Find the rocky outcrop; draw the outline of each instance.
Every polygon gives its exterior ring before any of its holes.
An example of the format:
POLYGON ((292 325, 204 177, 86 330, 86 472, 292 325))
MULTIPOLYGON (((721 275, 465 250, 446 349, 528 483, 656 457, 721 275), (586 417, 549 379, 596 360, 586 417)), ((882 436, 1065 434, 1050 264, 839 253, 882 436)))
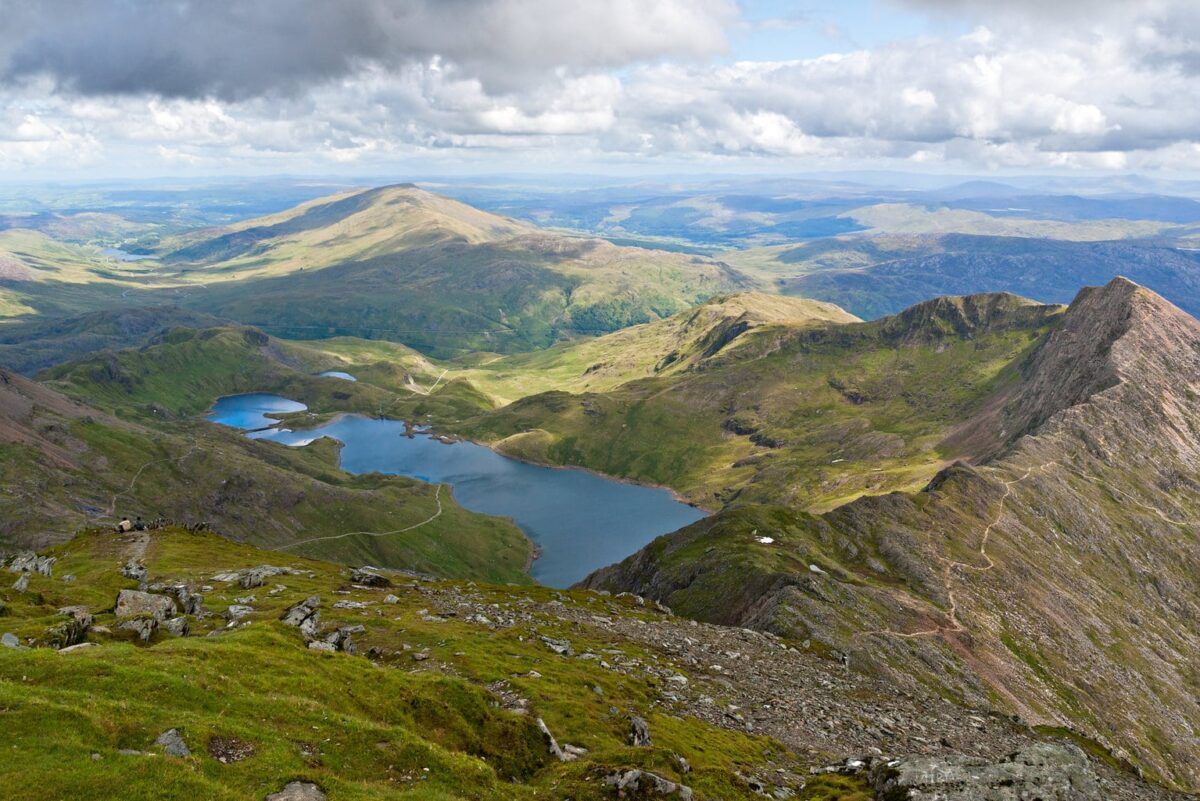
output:
POLYGON ((267 795, 265 801, 326 801, 326 794, 316 785, 311 783, 299 781, 289 782, 281 791, 267 795))
POLYGON ((53 567, 57 560, 55 557, 42 557, 32 552, 25 552, 14 557, 7 566, 8 571, 16 573, 36 573, 48 577, 52 575, 53 567))
POLYGON ((619 798, 645 798, 649 797, 676 798, 682 801, 690 801, 694 797, 691 788, 669 780, 648 771, 635 769, 622 772, 615 772, 604 777, 604 783, 615 790, 619 798))
POLYGON ((178 611, 174 600, 167 596, 132 590, 121 590, 117 598, 114 610, 115 615, 119 618, 123 618, 139 616, 151 617, 160 622, 175 615, 178 611))
POLYGON ((1039 742, 996 763, 969 757, 931 757, 895 760, 876 760, 869 777, 879 799, 900 801, 1024 801, 1029 798, 1044 801, 1091 801, 1100 797, 1096 778, 1083 752, 1073 746, 1039 742))
POLYGON ((1143 769, 1185 788, 1200 788, 1200 756, 1193 723, 1200 715, 1193 679, 1195 654, 1200 651, 1200 553, 1195 539, 1200 513, 1200 323, 1146 289, 1121 279, 1082 293, 968 427, 951 441, 975 457, 946 469, 920 493, 865 497, 816 517, 781 508, 744 506, 728 510, 667 537, 584 581, 590 588, 634 592, 669 603, 678 613, 822 643, 856 670, 878 673, 903 686, 925 683, 945 689, 947 681, 971 704, 994 704, 1035 723, 1075 728, 1143 769))
POLYGON ((319 607, 321 602, 319 596, 311 596, 306 599, 288 608, 281 619, 284 624, 299 628, 304 637, 311 640, 316 637, 320 623, 320 616, 319 607))

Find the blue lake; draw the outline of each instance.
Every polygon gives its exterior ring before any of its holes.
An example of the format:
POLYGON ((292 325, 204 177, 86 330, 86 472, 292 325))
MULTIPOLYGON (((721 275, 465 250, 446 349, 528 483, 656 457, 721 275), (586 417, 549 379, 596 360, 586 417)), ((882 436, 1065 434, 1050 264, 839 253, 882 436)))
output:
POLYGON ((304 405, 274 395, 256 393, 220 398, 208 416, 212 421, 250 431, 249 436, 298 447, 326 435, 343 443, 340 467, 354 474, 374 472, 406 476, 452 486, 455 501, 468 510, 511 518, 543 551, 530 572, 537 581, 553 587, 568 587, 594 570, 625 558, 657 537, 704 518, 705 512, 680 502, 665 490, 624 483, 582 470, 549 468, 509 459, 484 446, 466 442, 445 444, 423 433, 406 437, 404 422, 346 415, 310 431, 275 429, 253 431, 271 423, 266 413, 304 410, 304 405))

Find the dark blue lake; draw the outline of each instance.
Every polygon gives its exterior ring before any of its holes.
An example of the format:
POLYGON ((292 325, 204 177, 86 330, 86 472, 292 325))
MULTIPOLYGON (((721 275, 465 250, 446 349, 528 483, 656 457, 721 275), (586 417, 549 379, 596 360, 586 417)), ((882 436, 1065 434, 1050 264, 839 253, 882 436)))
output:
MULTIPOLYGON (((342 442, 341 468, 355 474, 374 472, 406 476, 452 486, 455 501, 470 511, 511 518, 543 550, 541 555, 530 572, 537 581, 553 587, 567 587, 594 570, 625 558, 657 537, 703 518, 706 513, 680 502, 665 490, 624 483, 582 470, 549 468, 509 459, 488 448, 468 442, 445 444, 423 433, 407 438, 403 422, 345 415, 325 425, 304 432, 279 429, 252 432, 247 435, 299 447, 325 435, 342 442)), ((245 430, 262 428, 265 413, 302 410, 305 406, 274 395, 257 393, 219 398, 208 419, 245 430)))

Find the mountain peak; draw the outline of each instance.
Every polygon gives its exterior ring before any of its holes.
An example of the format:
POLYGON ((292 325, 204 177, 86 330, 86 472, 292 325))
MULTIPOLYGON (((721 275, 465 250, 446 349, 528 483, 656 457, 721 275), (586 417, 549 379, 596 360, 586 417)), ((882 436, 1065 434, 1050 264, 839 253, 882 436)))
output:
MULTIPOLYGON (((1013 393, 954 437, 978 443, 989 439, 992 445, 976 451, 976 456, 991 453, 1040 428, 1057 415, 1124 383, 1143 395, 1150 394, 1156 407, 1166 407, 1200 377, 1200 322, 1152 291, 1120 276, 1103 286, 1083 288, 1062 316, 1060 323, 1022 366, 1023 381, 1013 393)), ((1125 413, 1136 411, 1131 405, 1125 413)))

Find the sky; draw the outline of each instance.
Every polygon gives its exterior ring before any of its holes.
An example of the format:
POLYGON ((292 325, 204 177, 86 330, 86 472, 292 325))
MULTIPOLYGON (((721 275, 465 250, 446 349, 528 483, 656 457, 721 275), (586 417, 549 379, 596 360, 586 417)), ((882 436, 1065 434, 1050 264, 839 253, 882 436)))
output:
POLYGON ((207 175, 537 172, 614 173, 788 173, 872 169, 985 174, 1130 172, 1195 177, 1200 173, 1200 3, 1195 0, 842 0, 336 0, 0 0, 0 180, 207 175))

